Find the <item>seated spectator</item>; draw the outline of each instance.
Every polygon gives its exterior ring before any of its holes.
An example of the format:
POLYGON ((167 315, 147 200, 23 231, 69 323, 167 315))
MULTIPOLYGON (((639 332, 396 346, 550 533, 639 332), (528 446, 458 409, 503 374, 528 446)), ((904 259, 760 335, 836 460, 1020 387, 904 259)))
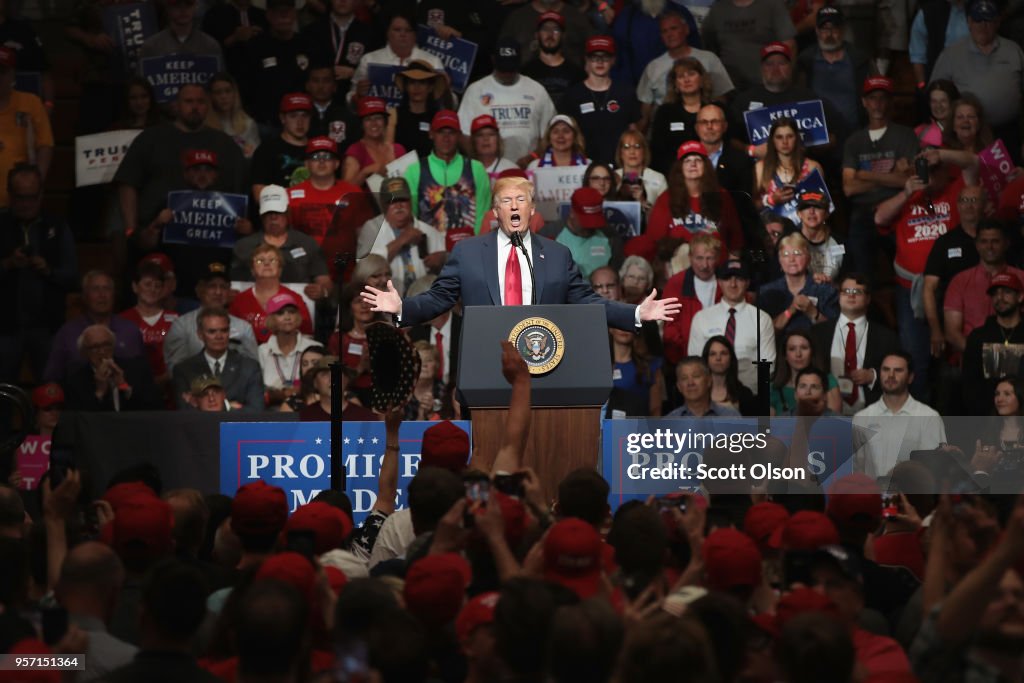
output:
POLYGON ((125 88, 124 102, 118 118, 111 126, 111 130, 130 129, 144 129, 156 125, 162 121, 160 106, 156 103, 152 85, 142 76, 134 75, 129 78, 125 88))
POLYGON ((405 177, 415 197, 413 212, 415 216, 444 235, 467 234, 469 229, 478 234, 488 210, 492 208, 490 180, 482 164, 460 153, 459 146, 461 135, 457 112, 450 110, 439 110, 432 119, 430 129, 432 151, 428 156, 412 163, 405 171, 405 177))
POLYGON ((246 42, 244 52, 234 73, 238 77, 246 110, 261 126, 261 137, 266 141, 277 126, 281 109, 279 104, 288 94, 302 92, 308 70, 315 53, 311 44, 298 34, 296 0, 267 0, 266 5, 267 30, 259 33, 246 42))
POLYGON ((203 343, 202 351, 176 365, 173 372, 173 379, 178 408, 183 409, 191 404, 192 397, 191 384, 198 378, 206 376, 217 378, 221 381, 231 409, 256 412, 264 410, 264 391, 260 367, 257 361, 242 355, 236 350, 231 348, 229 343, 230 319, 228 313, 222 309, 201 309, 196 319, 198 336, 203 343))
POLYGON ((361 190, 355 185, 337 179, 337 172, 340 165, 339 151, 335 142, 328 137, 312 138, 307 144, 304 156, 308 179, 288 189, 290 223, 295 229, 314 238, 320 247, 328 237, 337 237, 336 232, 349 229, 352 223, 338 216, 338 212, 346 211, 351 207, 355 210, 366 202, 361 190))
POLYGON ((813 366, 808 366, 796 372, 794 382, 793 406, 787 411, 781 414, 786 416, 817 417, 833 417, 839 415, 828 406, 831 391, 825 391, 831 377, 824 372, 813 366))
MULTIPOLYGON (((179 316, 172 322, 163 342, 164 357, 168 372, 173 371, 174 365, 202 351, 202 342, 197 334, 197 319, 199 308, 179 316)), ((226 308, 230 292, 230 279, 225 265, 218 262, 211 262, 199 278, 199 282, 196 286, 196 292, 200 308, 226 308)), ((257 359, 257 347, 252 325, 247 321, 231 315, 230 320, 229 344, 243 355, 255 360, 257 359)))
MULTIPOLYGON (((303 421, 326 422, 331 420, 332 387, 331 378, 331 365, 339 361, 338 356, 324 356, 309 370, 318 399, 299 410, 299 419, 303 421)), ((342 398, 342 420, 355 422, 368 421, 379 421, 381 416, 351 400, 349 394, 349 386, 356 376, 352 368, 342 367, 342 398)))
POLYGON ((248 0, 230 0, 206 6, 202 17, 202 30, 219 43, 223 51, 225 59, 224 70, 231 73, 245 73, 245 61, 247 45, 254 38, 266 32, 269 27, 265 11, 260 7, 256 7, 248 0))
POLYGON ((611 165, 600 162, 591 162, 588 166, 584 174, 583 183, 582 187, 594 189, 599 192, 604 200, 613 201, 617 199, 617 177, 611 165))
POLYGON ((541 84, 548 93, 557 109, 561 106, 562 96, 569 87, 584 80, 586 75, 578 62, 566 58, 563 49, 563 39, 566 23, 564 15, 556 11, 547 11, 536 18, 536 39, 537 51, 534 56, 523 64, 522 73, 541 84))
POLYGON ((773 317, 775 330, 787 332, 806 329, 817 322, 834 319, 838 314, 838 297, 835 288, 830 283, 817 283, 809 270, 810 258, 810 245, 801 233, 792 233, 780 239, 778 247, 778 259, 784 275, 780 278, 765 284, 759 290, 759 302, 763 310, 773 317))
MULTIPOLYGON (((341 93, 348 93, 353 76, 361 58, 379 45, 380 37, 362 13, 363 7, 356 0, 331 0, 327 3, 328 13, 316 18, 302 29, 302 37, 316 55, 316 63, 329 70, 334 89, 341 93)), ((314 135, 326 135, 326 131, 316 131, 314 135)), ((335 140, 340 146, 343 140, 335 140)))
MULTIPOLYGON (((557 236, 555 241, 568 248, 583 277, 587 279, 596 268, 607 266, 613 257, 613 246, 606 232, 609 232, 605 218, 603 206, 603 198, 598 190, 591 187, 584 187, 573 191, 570 211, 564 226, 557 236)), ((614 235, 616 244, 619 236, 614 235)))
POLYGON ((0 286, 12 302, 12 310, 0 325, 0 382, 17 382, 23 358, 28 352, 33 376, 36 381, 42 381, 54 334, 63 322, 66 296, 77 276, 76 254, 73 236, 65 222, 43 212, 43 182, 37 167, 21 164, 13 168, 5 180, 12 206, 0 211, 0 286))
POLYGON ((160 266, 148 261, 140 262, 132 282, 132 289, 138 301, 135 306, 120 313, 120 317, 133 322, 140 330, 147 360, 154 380, 158 387, 164 389, 171 378, 164 359, 164 340, 178 314, 164 310, 161 303, 165 287, 165 275, 160 266))
POLYGON ((662 173, 668 173, 675 162, 674 150, 678 150, 684 142, 697 140, 696 122, 698 113, 711 97, 711 79, 702 63, 692 56, 676 60, 666 75, 667 91, 664 100, 655 110, 651 127, 652 167, 662 173))
POLYGON ((209 82, 211 105, 206 124, 211 128, 220 130, 231 136, 241 150, 245 158, 251 158, 261 141, 257 124, 245 111, 242 106, 236 80, 230 73, 222 72, 215 75, 209 82))
POLYGON ((649 353, 643 335, 611 328, 609 332, 612 349, 613 375, 613 387, 635 397, 637 406, 643 406, 645 416, 657 416, 661 415, 666 394, 665 382, 662 370, 663 358, 649 353))
POLYGON ((195 19, 198 0, 162 0, 162 4, 167 21, 166 27, 161 31, 147 38, 143 43, 139 51, 140 67, 141 72, 141 61, 148 58, 181 55, 212 56, 218 58, 219 66, 225 67, 222 51, 218 42, 200 29, 199 24, 195 19))
POLYGON ((830 209, 828 199, 821 189, 816 188, 802 191, 797 198, 797 214, 800 220, 800 232, 807 241, 810 254, 810 263, 809 268, 817 282, 830 283, 834 281, 842 268, 845 247, 834 238, 828 221, 830 209))
MULTIPOLYGON (((409 331, 409 339, 414 342, 425 341, 432 344, 437 350, 437 378, 443 382, 446 387, 451 387, 457 374, 462 324, 462 314, 453 309, 423 324, 412 327, 409 331)), ((428 275, 415 281, 407 291, 407 296, 413 296, 429 289, 436 278, 434 275, 428 275)))
POLYGON ((152 374, 145 360, 141 358, 129 358, 115 355, 116 336, 106 325, 94 324, 84 329, 78 340, 78 346, 83 362, 70 370, 64 381, 67 409, 81 411, 111 411, 158 410, 161 406, 160 396, 153 381, 152 374))
POLYGON ((430 272, 438 273, 446 260, 445 236, 433 227, 413 216, 409 186, 404 177, 386 179, 380 189, 380 197, 384 210, 382 216, 370 219, 360 227, 357 252, 378 255, 390 263, 388 274, 398 292, 404 295, 412 282, 430 272))
POLYGON ((205 126, 209 111, 209 98, 203 86, 188 84, 179 89, 174 106, 175 120, 145 129, 133 141, 120 164, 113 180, 118 185, 120 210, 126 236, 132 236, 140 226, 148 226, 166 205, 168 191, 187 189, 184 170, 184 150, 207 150, 216 156, 218 166, 217 181, 209 189, 213 191, 244 193, 245 161, 240 149, 230 137, 223 132, 205 126))
POLYGON ((924 94, 928 97, 929 117, 927 122, 919 124, 914 130, 922 147, 939 147, 943 145, 943 138, 945 131, 953 127, 953 103, 960 99, 960 93, 955 84, 951 81, 943 79, 937 79, 928 84, 924 94))
POLYGON ((272 332, 272 336, 259 347, 259 360, 263 378, 263 383, 268 392, 267 407, 275 407, 296 392, 301 378, 300 371, 300 355, 303 350, 316 344, 312 337, 300 333, 299 329, 302 323, 298 297, 289 292, 282 292, 270 298, 266 306, 268 327, 272 332))
POLYGON ((202 412, 222 412, 230 409, 226 397, 226 392, 221 379, 210 376, 201 376, 192 381, 190 391, 191 397, 187 400, 193 407, 202 412))
POLYGON ((470 157, 482 164, 491 181, 492 187, 495 181, 503 171, 518 168, 514 162, 504 157, 504 146, 498 124, 490 114, 483 114, 473 119, 470 128, 470 157))
POLYGON ((450 401, 446 411, 444 405, 447 392, 445 386, 437 376, 440 358, 436 347, 425 341, 416 341, 412 345, 420 357, 421 363, 420 373, 414 386, 412 394, 405 406, 405 419, 411 421, 433 421, 443 419, 453 419, 450 401), (445 411, 448 415, 441 415, 445 411))
POLYGON ((631 302, 644 300, 654 286, 654 272, 649 262, 639 256, 628 256, 623 262, 619 269, 619 279, 621 286, 622 300, 631 302))
MULTIPOLYGON (((23 163, 34 163, 45 181, 53 157, 54 143, 49 118, 43 103, 37 95, 14 89, 17 52, 3 44, 0 48, 0 137, 5 142, 0 152, 0 178, 8 178, 11 170, 17 165, 23 163)), ((4 183, 0 187, 0 207, 7 207, 10 202, 8 185, 4 183)))
POLYGON ((386 165, 407 153, 402 145, 392 142, 387 130, 389 114, 384 100, 376 97, 365 97, 358 100, 357 111, 362 127, 362 137, 346 149, 342 170, 342 176, 345 181, 362 187, 367 179, 372 174, 386 175, 386 165))
POLYGON ((232 279, 246 281, 260 278, 253 266, 257 250, 262 246, 275 247, 277 262, 265 264, 276 266, 276 280, 292 283, 308 283, 304 289, 306 296, 315 301, 325 298, 330 292, 332 285, 322 250, 313 237, 291 229, 288 212, 289 206, 288 193, 281 186, 271 185, 264 188, 260 196, 260 214, 263 229, 236 242, 232 261, 231 272, 232 279))
POLYGON ((369 404, 371 385, 369 346, 366 336, 366 327, 371 323, 381 318, 382 314, 374 313, 371 306, 359 296, 359 288, 353 284, 349 284, 342 290, 339 304, 340 316, 339 330, 330 337, 327 349, 334 355, 340 356, 344 365, 356 372, 350 387, 362 404, 369 404))
POLYGON ((264 138, 252 157, 251 190, 253 199, 258 200, 264 187, 271 185, 277 185, 288 188, 306 178, 302 161, 305 157, 313 105, 311 97, 303 92, 293 92, 283 96, 280 102, 278 119, 281 126, 280 134, 264 138))
POLYGON ((371 252, 366 257, 359 259, 352 273, 351 283, 360 286, 368 285, 377 288, 385 287, 391 273, 389 263, 385 257, 371 252))
POLYGON ((1024 341, 1024 329, 1020 309, 1021 302, 1024 298, 1024 285, 1015 274, 1003 273, 993 277, 987 289, 994 314, 988 317, 983 325, 976 328, 968 335, 963 357, 963 382, 965 390, 965 407, 969 414, 987 414, 996 381, 1000 376, 1014 373, 1018 369, 1009 365, 1009 354, 999 352, 1010 347, 1017 350, 1024 341))
POLYGON ((429 154, 432 148, 432 142, 429 134, 431 121, 436 113, 443 109, 451 109, 455 102, 448 91, 446 78, 437 72, 426 62, 413 61, 408 64, 408 68, 396 75, 395 83, 402 92, 402 98, 396 109, 397 115, 394 132, 395 141, 408 151, 415 151, 420 158, 429 154))
POLYGON ((728 193, 720 188, 713 168, 701 142, 689 141, 680 147, 669 177, 669 188, 657 200, 652 208, 645 233, 631 240, 626 246, 626 252, 643 256, 649 260, 655 259, 657 243, 664 238, 680 239, 687 242, 704 233, 715 235, 721 240, 725 248, 718 255, 721 263, 730 255, 738 257, 744 243, 743 234, 734 203, 728 193))
POLYGON ((82 364, 78 340, 85 329, 92 325, 104 325, 113 332, 116 342, 112 355, 121 358, 136 358, 143 355, 144 347, 138 327, 130 322, 113 314, 115 298, 115 288, 113 279, 102 271, 94 270, 86 273, 82 279, 82 302, 85 310, 83 314, 66 322, 56 334, 43 377, 47 381, 63 382, 72 371, 82 364))
POLYGON ((547 167, 574 166, 585 166, 590 163, 585 152, 585 142, 574 118, 560 114, 552 118, 547 126, 545 135, 538 149, 540 156, 532 160, 527 167, 528 173, 538 168, 547 167))
POLYGON ((711 400, 715 403, 732 409, 744 416, 759 415, 759 403, 753 391, 739 380, 739 360, 731 342, 723 335, 716 335, 709 338, 704 345, 701 357, 710 370, 712 381, 711 400))
MULTIPOLYGON (((361 127, 355 113, 342 101, 335 102, 338 86, 334 70, 328 62, 318 62, 311 65, 307 72, 305 89, 313 101, 313 108, 309 132, 309 137, 329 137, 337 146, 341 153, 361 137, 361 127)), ((350 0, 339 0, 346 3, 350 0)))
POLYGON ((650 167, 651 151, 646 139, 640 131, 628 130, 620 137, 614 156, 619 199, 639 201, 645 221, 654 202, 667 189, 668 183, 664 175, 650 167))
POLYGON ((755 202, 758 209, 767 208, 778 210, 795 198, 797 185, 816 170, 824 177, 824 171, 818 162, 807 157, 799 129, 795 121, 789 118, 779 118, 772 123, 764 159, 758 161, 755 165, 755 202))
POLYGON ((611 77, 610 73, 616 60, 616 45, 614 39, 606 35, 589 37, 586 44, 585 79, 568 87, 563 96, 560 108, 561 112, 575 117, 583 135, 589 142, 589 154, 594 160, 612 164, 618 152, 616 146, 618 139, 641 116, 631 81, 611 77))
MULTIPOLYGON (((787 334, 782 346, 785 355, 775 365, 771 405, 774 415, 790 414, 797 407, 796 386, 796 379, 799 372, 806 368, 814 366, 815 353, 812 339, 806 331, 792 331, 787 334)), ((841 412, 842 400, 837 379, 830 372, 827 376, 827 386, 823 387, 826 400, 826 407, 837 414, 841 412)))
POLYGON ((320 359, 327 355, 326 347, 316 344, 307 348, 299 354, 299 370, 300 380, 297 391, 280 405, 280 412, 298 412, 304 407, 318 401, 319 397, 314 386, 314 379, 312 371, 320 359))
POLYGON ((758 224, 760 228, 757 241, 753 244, 760 245, 765 253, 765 261, 754 273, 753 289, 758 290, 763 283, 770 282, 777 279, 783 275, 778 256, 778 244, 782 237, 798 231, 796 227, 791 220, 765 209, 758 215, 758 224))
MULTIPOLYGON (((253 286, 237 295, 230 305, 231 314, 248 321, 252 328, 258 343, 263 344, 270 338, 271 332, 267 324, 267 309, 270 299, 280 294, 287 294, 291 291, 281 283, 281 263, 283 259, 281 250, 269 244, 264 244, 257 247, 252 254, 251 265, 254 282, 253 286)), ((307 334, 312 334, 312 320, 307 307, 300 298, 296 302, 300 310, 302 319, 301 330, 307 334)))
POLYGON ((698 356, 689 356, 677 363, 675 372, 676 386, 684 401, 682 405, 670 411, 665 417, 738 417, 739 413, 734 409, 715 403, 711 399, 712 379, 710 370, 703 360, 698 356))
POLYGON ((367 96, 371 84, 368 78, 368 72, 370 64, 387 66, 406 65, 413 61, 423 62, 435 71, 442 73, 443 67, 440 61, 433 55, 416 46, 416 21, 410 16, 401 12, 392 14, 387 24, 386 45, 380 49, 364 54, 356 67, 347 96, 347 101, 351 104, 367 96))

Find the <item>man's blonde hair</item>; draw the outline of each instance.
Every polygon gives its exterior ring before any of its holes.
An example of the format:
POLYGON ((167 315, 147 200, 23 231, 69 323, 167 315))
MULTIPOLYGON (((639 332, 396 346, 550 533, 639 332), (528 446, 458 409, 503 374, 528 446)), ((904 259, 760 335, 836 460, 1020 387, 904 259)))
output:
POLYGON ((526 192, 532 203, 534 200, 534 193, 535 189, 533 183, 527 179, 519 177, 506 177, 500 178, 496 181, 492 190, 492 208, 496 209, 498 207, 499 195, 508 190, 513 189, 521 189, 526 192))

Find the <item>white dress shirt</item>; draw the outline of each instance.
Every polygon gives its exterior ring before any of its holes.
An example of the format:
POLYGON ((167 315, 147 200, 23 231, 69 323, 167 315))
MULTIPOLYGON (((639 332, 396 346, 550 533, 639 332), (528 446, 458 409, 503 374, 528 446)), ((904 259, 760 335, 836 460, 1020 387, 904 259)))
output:
POLYGON ((215 364, 219 363, 220 374, 224 372, 228 355, 227 351, 217 359, 209 355, 204 348, 204 357, 207 363, 209 370, 209 375, 212 377, 217 377, 219 373, 218 374, 215 368, 215 364))
MULTIPOLYGON (((853 322, 856 341, 856 358, 857 368, 864 368, 864 362, 869 324, 865 316, 852 320, 848 318, 844 314, 840 314, 835 329, 830 352, 830 372, 837 378, 845 376, 845 360, 848 323, 853 322)), ((843 415, 852 415, 865 406, 865 393, 863 385, 858 392, 858 400, 851 405, 843 400, 843 415)), ((877 379, 877 371, 872 382, 865 386, 872 389, 877 379)))
POLYGON ((688 342, 687 355, 700 356, 708 339, 719 334, 724 336, 729 317, 729 309, 734 307, 736 323, 734 346, 739 363, 738 372, 739 380, 756 394, 758 390, 757 381, 757 368, 752 362, 763 358, 774 364, 776 357, 775 331, 771 317, 766 313, 745 302, 730 304, 723 299, 718 303, 697 312, 692 319, 690 336, 688 342), (759 352, 757 344, 757 328, 760 324, 761 347, 759 352))
POLYGON ((299 367, 301 353, 307 348, 318 345, 316 340, 309 336, 299 333, 295 347, 287 355, 281 352, 276 336, 272 336, 258 348, 258 357, 265 387, 269 389, 281 389, 293 386, 301 377, 301 371, 299 367))
MULTIPOLYGON (((505 279, 506 265, 509 258, 509 253, 513 248, 510 238, 499 228, 497 236, 498 260, 497 266, 498 272, 499 291, 501 298, 501 303, 505 305, 505 279)), ((522 301, 525 306, 531 304, 532 288, 532 282, 530 276, 530 269, 525 256, 521 250, 516 249, 520 268, 520 277, 522 284, 522 301)), ((532 234, 528 231, 523 233, 523 245, 532 258, 532 234)))
POLYGON ((854 471, 862 472, 873 478, 887 475, 897 463, 907 460, 912 451, 934 449, 946 440, 943 420, 934 409, 908 395, 902 407, 894 413, 885 403, 883 398, 869 405, 854 415, 853 423, 856 428, 853 435, 853 442, 855 449, 854 471))

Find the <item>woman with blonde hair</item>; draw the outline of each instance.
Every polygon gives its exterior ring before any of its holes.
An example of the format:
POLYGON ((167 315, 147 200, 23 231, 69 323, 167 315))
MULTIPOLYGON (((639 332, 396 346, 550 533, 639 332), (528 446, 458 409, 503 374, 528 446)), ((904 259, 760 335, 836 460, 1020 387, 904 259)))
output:
POLYGON ((810 328, 815 323, 836 318, 839 312, 838 293, 831 283, 817 283, 809 269, 811 256, 809 242, 801 233, 795 232, 781 238, 778 243, 778 257, 783 273, 782 277, 763 285, 758 294, 760 306, 773 318, 775 330, 788 332, 810 328))
POLYGON ((231 137, 241 149, 245 158, 251 158, 255 150, 260 145, 260 137, 257 124, 244 110, 241 104, 237 82, 231 74, 222 71, 210 79, 210 106, 206 121, 207 126, 222 131, 231 137))
POLYGON ((651 146, 653 150, 652 166, 660 172, 667 173, 675 160, 675 153, 684 142, 697 139, 696 124, 697 115, 702 106, 711 101, 711 79, 702 63, 693 57, 686 57, 676 60, 666 77, 667 87, 665 100, 655 112, 651 129, 651 146))
POLYGON ((649 211, 656 199, 667 189, 668 183, 664 175, 650 167, 651 151, 646 139, 640 131, 628 130, 620 136, 614 159, 619 182, 619 199, 640 201, 645 214, 649 211))
POLYGON ((783 117, 773 122, 770 131, 765 158, 755 163, 755 177, 754 200, 759 210, 763 208, 779 207, 791 201, 795 196, 797 184, 817 169, 824 179, 824 173, 819 163, 807 157, 798 126, 795 120, 783 117))
POLYGON ((527 167, 528 173, 542 167, 579 166, 585 166, 589 164, 585 151, 585 141, 577 123, 572 117, 560 113, 551 119, 540 147, 543 150, 540 155, 533 159, 527 167))

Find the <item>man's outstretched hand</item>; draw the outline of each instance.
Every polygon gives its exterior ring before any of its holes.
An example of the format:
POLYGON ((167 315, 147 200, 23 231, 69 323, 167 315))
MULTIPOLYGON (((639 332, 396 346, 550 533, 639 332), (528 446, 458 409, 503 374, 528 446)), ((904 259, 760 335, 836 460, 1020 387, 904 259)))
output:
POLYGON ((400 295, 394 287, 392 281, 388 280, 386 290, 382 290, 366 285, 361 295, 362 300, 371 305, 373 311, 395 314, 400 313, 402 303, 400 295))
POLYGON ((673 320, 675 315, 681 310, 681 304, 679 304, 677 298, 672 298, 656 300, 657 290, 652 290, 650 293, 639 306, 640 321, 664 321, 669 322, 673 320))

